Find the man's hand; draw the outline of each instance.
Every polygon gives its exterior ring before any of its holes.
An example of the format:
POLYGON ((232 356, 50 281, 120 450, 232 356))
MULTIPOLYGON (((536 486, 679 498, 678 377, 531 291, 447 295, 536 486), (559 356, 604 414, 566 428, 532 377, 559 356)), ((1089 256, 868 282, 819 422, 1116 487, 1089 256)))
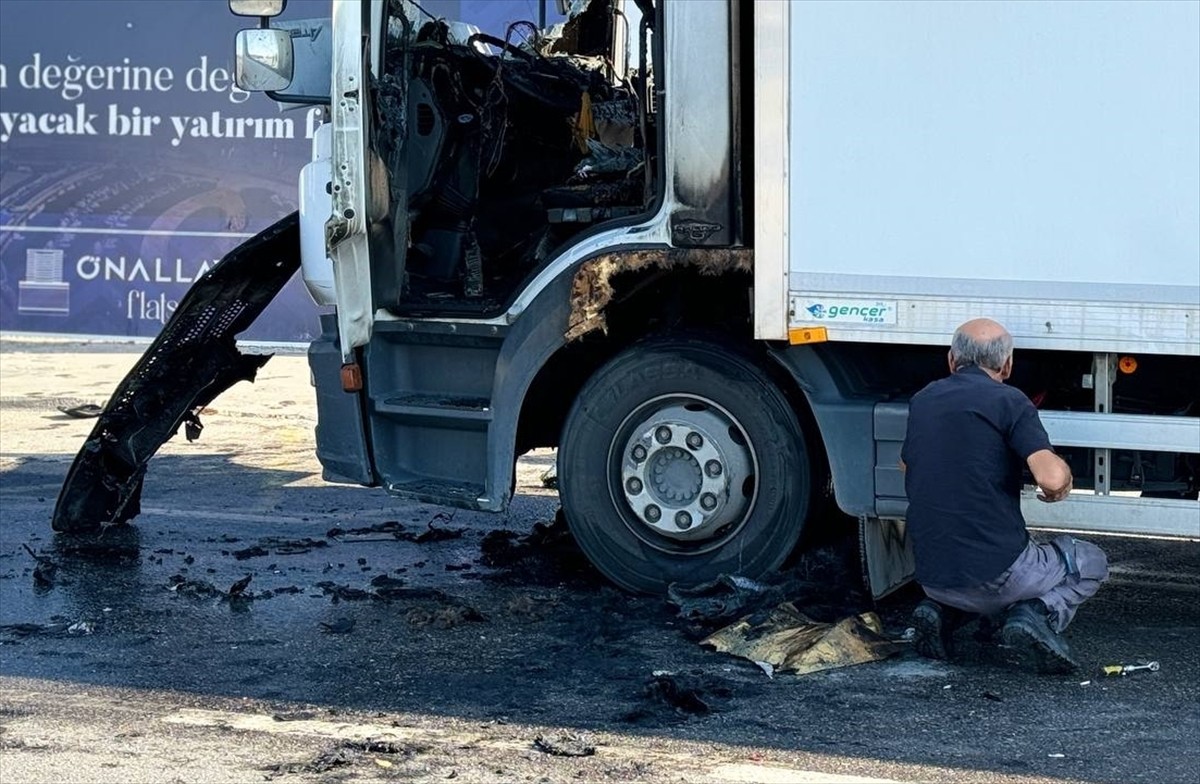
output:
POLYGON ((1028 457, 1027 462, 1036 482, 1040 489, 1037 497, 1044 502, 1050 503, 1062 500, 1068 496, 1073 486, 1073 479, 1069 468, 1065 462, 1050 450, 1044 449, 1036 452, 1028 457))
POLYGON ((1073 485, 1069 482, 1067 486, 1063 489, 1053 493, 1049 492, 1044 488, 1039 487, 1039 491, 1036 497, 1041 501, 1048 503, 1056 502, 1062 500, 1068 496, 1073 488, 1073 485))

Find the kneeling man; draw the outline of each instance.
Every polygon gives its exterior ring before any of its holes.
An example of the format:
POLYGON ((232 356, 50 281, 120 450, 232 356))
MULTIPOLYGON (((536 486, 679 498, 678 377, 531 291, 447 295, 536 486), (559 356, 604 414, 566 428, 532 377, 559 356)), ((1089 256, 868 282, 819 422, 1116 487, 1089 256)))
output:
POLYGON ((1013 367, 1013 340, 1001 324, 984 318, 964 323, 954 334, 948 358, 951 375, 928 385, 912 398, 902 458, 909 504, 907 518, 916 558, 916 578, 928 598, 914 610, 915 648, 924 657, 948 658, 952 630, 978 615, 1002 620, 1001 639, 1022 661, 1041 672, 1066 673, 1078 668, 1062 635, 1081 603, 1095 593, 1108 574, 1106 556, 1097 546, 1062 535, 1043 545, 1029 538, 1020 507, 1023 470, 1028 466, 1039 488, 1039 499, 1052 503, 1066 498, 1073 486, 1069 466, 1055 454, 1033 404, 1021 391, 1004 384, 1013 367))

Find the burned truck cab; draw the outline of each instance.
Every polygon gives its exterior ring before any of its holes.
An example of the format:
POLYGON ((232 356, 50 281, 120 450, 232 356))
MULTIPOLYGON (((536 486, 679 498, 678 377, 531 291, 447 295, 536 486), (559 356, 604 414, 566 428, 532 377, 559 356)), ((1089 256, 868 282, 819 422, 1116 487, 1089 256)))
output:
POLYGON ((260 21, 237 34, 236 82, 285 103, 305 105, 315 128, 312 161, 299 173, 301 209, 230 253, 197 284, 114 397, 72 468, 55 512, 55 530, 92 531, 134 516, 148 458, 181 426, 195 438, 203 405, 266 361, 238 353, 235 339, 299 267, 318 305, 332 306, 308 352, 317 401, 316 451, 327 479, 379 487, 400 498, 494 512, 505 511, 513 495, 516 457, 534 447, 559 447, 562 507, 581 548, 612 581, 632 590, 660 591, 673 581, 706 581, 722 573, 758 574, 779 565, 799 538, 819 462, 808 459, 796 414, 754 344, 750 191, 753 73, 739 61, 758 25, 772 30, 768 4, 680 0, 575 0, 560 3, 561 22, 508 21, 498 28, 434 15, 438 2, 332 0, 329 19, 287 19, 284 0, 230 0, 231 11, 260 21), (180 362, 194 370, 160 394, 155 386, 180 362))
MULTIPOLYGON (((326 56, 307 45, 323 36, 292 36, 256 59, 248 47, 238 65, 283 66, 286 52, 311 62, 285 63, 301 74, 318 73, 311 60, 325 56, 330 85, 325 118, 302 182, 303 270, 317 301, 334 306, 309 354, 318 401, 317 452, 327 479, 377 486, 400 498, 502 512, 513 496, 515 458, 532 447, 560 447, 569 462, 598 454, 574 426, 597 402, 587 382, 642 343, 699 330, 752 344, 752 68, 740 58, 753 41, 757 3, 676 0, 562 0, 554 20, 439 17, 439 3, 332 1, 326 56)), ((601 569, 625 587, 654 591, 684 573, 699 580, 745 550, 738 538, 755 514, 765 532, 779 515, 789 520, 755 558, 768 567, 786 554, 805 517, 788 506, 756 511, 758 463, 741 420, 698 391, 653 399, 637 409, 651 432, 660 421, 683 432, 710 432, 705 495, 669 503, 648 519, 612 486, 597 526, 627 526, 646 546, 647 563, 669 564, 661 574, 639 578, 580 540, 601 569)), ((597 496, 587 483, 621 481, 621 469, 583 470, 564 487, 564 509, 577 534, 589 523, 578 502, 597 496)), ((665 471, 690 474, 696 458, 678 449, 653 452, 665 471)), ((463 3, 455 9, 496 9, 505 3, 463 3)), ((263 35, 286 27, 280 20, 262 20, 263 35)))
MULTIPOLYGON (((545 360, 570 340, 606 326, 597 297, 579 290, 587 263, 603 256, 610 265, 663 269, 692 263, 679 249, 738 249, 743 243, 750 200, 742 198, 741 69, 736 67, 740 37, 738 4, 603 0, 563 3, 564 19, 541 29, 533 20, 515 20, 489 30, 471 19, 440 19, 418 4, 397 0, 356 11, 334 3, 332 124, 331 224, 324 227, 333 268, 346 282, 336 284, 338 317, 313 353, 322 414, 318 450, 330 474, 399 489, 422 472, 397 470, 412 434, 371 434, 373 413, 393 407, 385 401, 493 400, 496 366, 490 357, 427 390, 417 377, 437 376, 435 359, 423 357, 419 370, 400 373, 409 336, 461 321, 462 332, 508 333, 524 317, 541 320, 543 308, 564 323, 534 354, 545 360), (367 411, 361 450, 347 455, 345 434, 358 431, 348 420, 367 411), (338 121, 358 122, 362 117, 361 152, 336 140, 354 138, 338 121), (358 107, 341 105, 359 98, 355 77, 369 85, 358 107), (355 41, 363 70, 354 72, 351 42, 355 41), (358 229, 346 215, 366 212, 358 229), (336 359, 339 381, 328 383, 336 359)), ((501 473, 488 455, 495 448, 511 463, 515 433, 467 450, 479 460, 479 507, 500 508, 507 502, 510 467, 503 469, 505 487, 492 486, 501 473)), ((748 270, 745 253, 705 258, 710 268, 748 270)), ((452 351, 440 351, 452 369, 462 367, 452 351)), ((521 393, 533 379, 525 378, 514 388, 521 393)), ((603 297, 608 283, 596 281, 603 297)))

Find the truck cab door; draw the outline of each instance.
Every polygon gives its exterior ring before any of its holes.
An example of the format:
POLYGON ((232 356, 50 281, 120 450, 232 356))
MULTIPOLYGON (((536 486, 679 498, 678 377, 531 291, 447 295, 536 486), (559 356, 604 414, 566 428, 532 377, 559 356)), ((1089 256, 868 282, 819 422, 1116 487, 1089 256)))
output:
POLYGON ((361 388, 361 373, 357 368, 354 349, 367 344, 372 334, 373 311, 368 232, 368 208, 372 195, 369 191, 369 96, 371 47, 367 45, 373 8, 379 4, 347 0, 332 0, 333 46, 330 106, 332 122, 332 212, 325 226, 326 248, 334 267, 339 343, 343 366, 355 369, 343 375, 343 385, 349 392, 361 388))

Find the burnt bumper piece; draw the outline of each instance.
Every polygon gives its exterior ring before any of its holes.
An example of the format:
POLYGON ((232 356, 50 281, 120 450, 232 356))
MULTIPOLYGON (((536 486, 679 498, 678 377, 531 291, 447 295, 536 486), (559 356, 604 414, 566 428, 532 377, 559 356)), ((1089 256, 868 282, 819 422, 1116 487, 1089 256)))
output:
POLYGON ((249 326, 298 269, 300 262, 298 213, 293 213, 231 251, 194 284, 180 303, 167 325, 116 389, 72 465, 58 499, 51 524, 56 531, 86 533, 128 521, 140 511, 139 499, 147 463, 159 447, 185 425, 189 441, 199 435, 198 411, 239 380, 252 380, 271 355, 251 356, 240 354, 234 337, 249 326))

